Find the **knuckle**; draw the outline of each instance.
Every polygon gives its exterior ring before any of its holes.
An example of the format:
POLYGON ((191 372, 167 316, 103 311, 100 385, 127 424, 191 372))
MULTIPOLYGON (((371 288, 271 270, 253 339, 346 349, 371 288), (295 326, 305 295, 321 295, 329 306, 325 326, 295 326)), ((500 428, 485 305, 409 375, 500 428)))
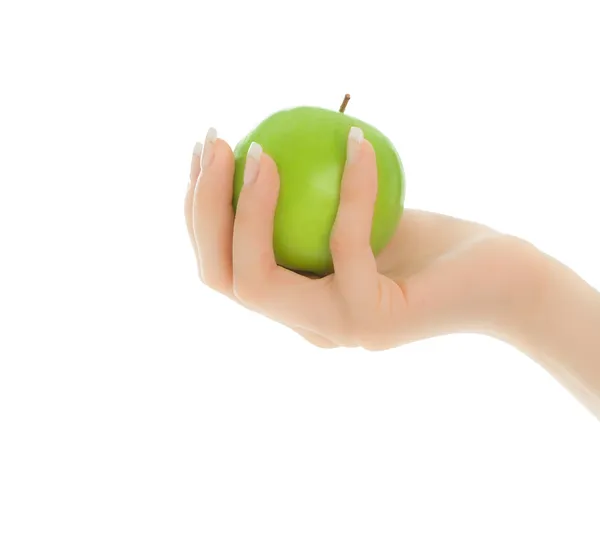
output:
POLYGON ((358 334, 357 339, 357 345, 363 349, 370 351, 379 351, 381 348, 381 341, 379 336, 371 330, 364 329, 358 334))
POLYGON ((235 297, 242 303, 246 305, 255 305, 259 304, 264 296, 264 287, 265 286, 254 280, 244 279, 234 279, 233 290, 235 297))
POLYGON ((300 331, 296 331, 304 340, 312 345, 317 347, 321 349, 333 349, 338 347, 338 345, 331 341, 327 339, 317 335, 313 336, 300 331))
POLYGON ((380 342, 376 339, 371 338, 373 337, 369 337, 362 340, 359 346, 368 351, 374 352, 381 351, 387 348, 380 342))
POLYGON ((258 250, 253 255, 252 259, 236 260, 234 256, 234 266, 232 287, 234 295, 241 303, 255 307, 266 303, 270 290, 273 284, 273 269, 277 268, 274 264, 273 253, 267 250, 258 250))
POLYGON ((330 249, 333 256, 345 255, 350 252, 353 248, 350 240, 347 234, 338 230, 333 233, 330 239, 330 249))
POLYGON ((348 333, 351 340, 355 345, 365 350, 374 352, 388 349, 393 347, 392 340, 390 339, 389 332, 382 328, 382 324, 378 322, 374 316, 371 316, 367 313, 353 315, 350 319, 348 329, 348 333))
POLYGON ((371 331, 365 333, 360 337, 359 344, 364 350, 375 352, 390 349, 397 345, 397 340, 393 340, 386 332, 380 332, 373 328, 371 331))
POLYGON ((334 231, 331 235, 329 245, 331 253, 333 257, 343 258, 352 256, 363 255, 369 255, 371 251, 369 235, 361 232, 356 228, 351 229, 347 228, 343 230, 334 231))
POLYGON ((365 200, 368 196, 368 192, 363 182, 358 182, 354 179, 351 181, 347 181, 342 188, 341 195, 341 205, 346 211, 350 209, 356 209, 362 207, 365 200))
POLYGON ((231 288, 230 283, 226 281, 223 277, 219 275, 214 272, 201 268, 199 271, 199 277, 202 283, 208 287, 220 293, 227 295, 231 295, 231 288))

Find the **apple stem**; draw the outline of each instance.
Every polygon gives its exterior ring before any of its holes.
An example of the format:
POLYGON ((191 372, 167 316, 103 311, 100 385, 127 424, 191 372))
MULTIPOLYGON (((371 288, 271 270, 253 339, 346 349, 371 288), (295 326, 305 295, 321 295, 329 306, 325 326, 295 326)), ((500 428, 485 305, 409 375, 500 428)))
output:
POLYGON ((341 112, 339 113, 344 113, 350 99, 350 94, 346 94, 339 110, 341 112))

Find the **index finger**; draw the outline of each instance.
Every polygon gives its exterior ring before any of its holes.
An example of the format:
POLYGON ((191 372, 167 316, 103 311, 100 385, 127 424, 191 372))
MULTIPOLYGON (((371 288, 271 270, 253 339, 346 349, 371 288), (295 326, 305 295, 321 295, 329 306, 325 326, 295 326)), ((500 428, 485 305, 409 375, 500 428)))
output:
POLYGON ((234 292, 241 302, 271 318, 293 327, 300 327, 320 333, 330 331, 334 325, 338 307, 333 305, 332 296, 329 292, 331 280, 314 280, 277 265, 273 247, 274 218, 277 204, 280 181, 275 161, 257 144, 252 144, 249 149, 245 165, 244 184, 241 190, 235 216, 233 239, 233 270, 234 292))

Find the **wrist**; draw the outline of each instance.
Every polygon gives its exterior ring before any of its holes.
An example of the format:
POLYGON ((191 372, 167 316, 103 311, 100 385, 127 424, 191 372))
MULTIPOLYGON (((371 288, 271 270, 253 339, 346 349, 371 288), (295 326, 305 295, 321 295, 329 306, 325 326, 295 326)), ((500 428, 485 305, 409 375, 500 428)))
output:
POLYGON ((549 284, 548 271, 548 257, 532 244, 519 238, 511 236, 502 236, 500 248, 502 252, 501 257, 505 266, 505 270, 495 276, 499 281, 495 288, 496 292, 490 298, 488 308, 488 316, 484 317, 485 323, 485 333, 514 345, 535 327, 543 306, 547 301, 549 284))
POLYGON ((598 330, 600 326, 600 293, 572 270, 555 259, 528 245, 524 245, 522 252, 524 256, 522 260, 527 269, 528 277, 514 289, 513 307, 506 319, 498 328, 497 337, 509 343, 543 367, 574 396, 600 419, 600 343, 598 330))

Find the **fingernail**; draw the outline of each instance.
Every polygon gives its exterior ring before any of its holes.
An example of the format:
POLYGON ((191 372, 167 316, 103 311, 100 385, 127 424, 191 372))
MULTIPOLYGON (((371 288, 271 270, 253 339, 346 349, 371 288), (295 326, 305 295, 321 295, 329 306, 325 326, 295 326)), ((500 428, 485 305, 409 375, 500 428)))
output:
POLYGON ((258 175, 260 164, 260 160, 262 153, 262 148, 257 142, 252 142, 249 148, 247 155, 244 173, 244 187, 255 181, 258 175))
POLYGON ((364 135, 362 130, 357 127, 351 127, 349 134, 348 140, 347 151, 347 163, 352 162, 356 157, 360 149, 360 147, 364 139, 364 135))
POLYGON ((199 174, 200 170, 200 161, 202 153, 203 146, 201 142, 197 142, 194 147, 192 159, 190 169, 190 176, 187 188, 188 190, 192 188, 195 184, 199 174))
POLYGON ((214 157, 214 148, 217 137, 217 133, 216 129, 211 127, 208 131, 206 137, 203 149, 202 156, 201 166, 203 170, 207 168, 211 163, 214 157))

